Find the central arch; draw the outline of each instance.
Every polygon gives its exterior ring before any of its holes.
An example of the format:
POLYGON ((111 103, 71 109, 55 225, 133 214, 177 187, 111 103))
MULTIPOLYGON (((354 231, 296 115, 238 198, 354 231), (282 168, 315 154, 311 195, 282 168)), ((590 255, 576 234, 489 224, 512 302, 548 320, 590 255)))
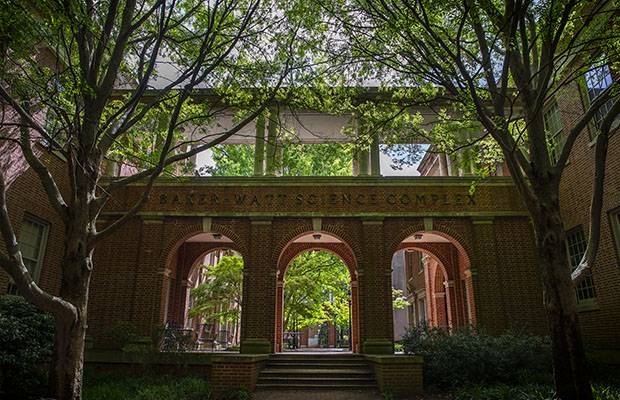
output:
POLYGON ((359 352, 359 305, 357 260, 351 247, 342 239, 332 233, 321 231, 308 231, 297 236, 289 241, 282 250, 278 259, 276 278, 276 296, 275 341, 274 348, 276 352, 281 352, 283 348, 283 337, 284 289, 284 277, 287 269, 293 260, 302 253, 315 250, 331 252, 340 258, 344 263, 349 271, 351 292, 351 352, 359 352))

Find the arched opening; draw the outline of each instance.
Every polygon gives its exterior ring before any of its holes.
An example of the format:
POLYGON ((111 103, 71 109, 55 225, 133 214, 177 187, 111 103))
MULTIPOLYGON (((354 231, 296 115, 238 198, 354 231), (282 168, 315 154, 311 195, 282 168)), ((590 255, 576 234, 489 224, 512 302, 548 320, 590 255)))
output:
POLYGON ((164 346, 190 351, 231 351, 238 350, 240 341, 243 274, 243 258, 234 242, 228 237, 218 232, 203 232, 184 239, 169 258, 169 279, 166 312, 166 325, 164 335, 164 346))
POLYGON ((398 246, 392 258, 392 282, 394 293, 393 311, 394 315, 394 339, 397 343, 410 327, 425 325, 429 327, 451 329, 475 324, 475 311, 469 258, 462 245, 453 238, 443 233, 434 231, 419 231, 405 238, 398 246))
POLYGON ((276 300, 276 331, 275 352, 292 350, 313 351, 311 350, 359 351, 358 338, 358 294, 356 259, 350 247, 338 237, 324 232, 314 232, 301 235, 290 241, 281 253, 278 265, 276 300))

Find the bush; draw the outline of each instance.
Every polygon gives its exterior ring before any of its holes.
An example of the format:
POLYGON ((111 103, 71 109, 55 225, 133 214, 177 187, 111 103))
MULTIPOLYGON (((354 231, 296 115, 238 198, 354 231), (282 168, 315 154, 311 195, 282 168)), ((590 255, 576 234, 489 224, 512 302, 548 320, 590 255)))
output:
POLYGON ((52 317, 48 314, 42 312, 36 307, 26 302, 21 296, 0 296, 0 398, 3 393, 9 398, 20 398, 38 396, 45 390, 46 386, 49 363, 53 348, 54 327, 52 317))
MULTIPOLYGON (((513 386, 502 384, 489 386, 475 386, 463 388, 456 391, 454 395, 454 400, 556 400, 557 398, 551 385, 528 384, 524 385, 513 385, 513 386)), ((620 391, 618 388, 606 385, 593 385, 593 395, 594 400, 616 400, 620 399, 620 391)))
POLYGON ((447 389, 472 384, 503 383, 507 384, 548 382, 551 375, 551 354, 549 342, 546 338, 520 333, 506 333, 499 336, 493 336, 467 329, 457 330, 452 332, 442 329, 430 329, 426 327, 415 327, 408 331, 402 341, 405 354, 416 354, 424 357, 424 372, 425 386, 447 389))

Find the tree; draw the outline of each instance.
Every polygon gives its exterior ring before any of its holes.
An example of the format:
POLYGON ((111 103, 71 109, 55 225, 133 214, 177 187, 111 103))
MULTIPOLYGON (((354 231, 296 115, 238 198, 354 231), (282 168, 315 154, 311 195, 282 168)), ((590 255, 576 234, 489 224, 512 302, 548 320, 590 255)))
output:
POLYGON ((606 156, 612 125, 620 112, 617 80, 600 91, 567 134, 563 148, 557 150, 557 158, 552 157, 553 147, 545 129, 544 116, 545 105, 555 95, 590 71, 598 72, 618 59, 618 4, 614 1, 479 1, 473 0, 453 1, 391 0, 379 2, 360 0, 323 4, 328 14, 342 27, 340 47, 330 43, 330 48, 344 58, 356 57, 360 71, 369 71, 386 84, 408 85, 437 99, 444 99, 449 105, 439 112, 437 128, 428 132, 429 136, 461 137, 455 143, 457 149, 491 138, 499 146, 521 197, 532 219, 543 288, 543 298, 552 340, 555 387, 561 399, 591 399, 592 395, 578 318, 573 282, 566 252, 564 227, 559 204, 559 188, 561 177, 576 139, 587 134, 588 126, 596 125, 595 179, 591 207, 591 223, 588 248, 584 262, 572 276, 577 282, 594 263, 599 235, 606 156), (482 127, 482 135, 463 139, 463 131, 477 128, 471 121, 482 127))
MULTIPOLYGON (((281 143, 283 155, 280 167, 283 176, 346 176, 352 174, 352 153, 354 146, 350 144, 329 143, 308 145, 289 143, 281 143)), ((254 172, 253 168, 254 156, 254 147, 250 145, 220 145, 212 149, 215 165, 202 167, 197 173, 201 175, 226 176, 252 176, 254 172)))
POLYGON ((284 305, 283 326, 286 331, 292 331, 318 325, 327 322, 334 322, 339 325, 348 327, 349 321, 350 278, 348 269, 339 257, 331 253, 323 251, 309 251, 301 254, 292 261, 286 272, 284 279, 284 305))
POLYGON ((83 356, 90 280, 94 266, 92 257, 97 245, 135 215, 146 201, 157 177, 163 174, 175 175, 173 165, 222 142, 260 115, 294 71, 297 81, 304 82, 307 64, 313 61, 313 53, 304 49, 318 39, 305 24, 303 4, 246 0, 148 0, 66 1, 46 0, 32 3, 6 0, 2 3, 0 55, 0 98, 2 102, 2 127, 1 144, 17 144, 23 156, 40 181, 51 206, 63 222, 65 239, 60 290, 57 295, 43 291, 33 279, 26 267, 7 207, 7 183, 4 170, 0 175, 0 229, 5 247, 0 255, 0 263, 26 299, 54 316, 55 330, 52 386, 58 400, 81 399, 83 356), (128 212, 103 227, 96 225, 99 215, 117 189, 136 181, 145 181, 144 191, 128 212), (115 161, 128 162, 136 171, 133 175, 109 181, 101 180, 104 173, 115 161), (53 152, 66 159, 64 171, 55 177, 45 161, 53 152), (209 125, 223 112, 234 115, 232 127, 222 130, 209 125), (193 128, 207 125, 210 129, 195 129, 190 138, 181 133, 181 128, 193 128), (68 178, 68 188, 60 185, 68 178))
POLYGON ((192 317, 199 317, 205 321, 233 322, 238 323, 241 312, 241 307, 243 279, 243 258, 234 254, 233 256, 223 256, 221 260, 215 265, 206 267, 204 271, 207 277, 207 281, 199 285, 191 291, 191 295, 194 299, 193 306, 188 314, 192 317))

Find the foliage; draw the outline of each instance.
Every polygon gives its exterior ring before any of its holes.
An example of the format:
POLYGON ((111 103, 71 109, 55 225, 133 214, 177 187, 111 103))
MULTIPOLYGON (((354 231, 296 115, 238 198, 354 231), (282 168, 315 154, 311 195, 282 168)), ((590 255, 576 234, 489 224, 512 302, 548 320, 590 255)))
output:
MULTIPOLYGON (((552 386, 540 384, 530 384, 514 385, 499 384, 495 385, 469 386, 456 390, 453 396, 454 400, 556 400, 557 398, 552 386)), ((620 399, 620 388, 609 385, 601 384, 592 385, 594 400, 616 400, 620 399)))
POLYGON ((250 400, 252 397, 252 392, 245 388, 234 388, 226 391, 218 397, 222 400, 250 400))
POLYGON ((284 279, 284 329, 288 331, 301 330, 307 327, 319 325, 325 322, 331 322, 341 326, 348 326, 349 322, 350 276, 347 267, 339 257, 331 253, 323 251, 309 251, 300 254, 293 260, 286 271, 284 279))
MULTIPOLYGON (((278 143, 282 148, 283 154, 281 164, 278 169, 281 170, 283 176, 350 176, 352 172, 353 145, 336 143, 322 144, 312 144, 278 143)), ((196 172, 200 175, 225 176, 252 176, 254 172, 253 166, 254 162, 254 145, 220 145, 212 149, 215 165, 203 167, 196 172)))
POLYGON ((421 355, 425 359, 424 374, 425 384, 442 389, 462 386, 467 384, 514 383, 545 381, 550 378, 551 370, 550 346, 546 338, 515 332, 508 332, 498 336, 494 336, 468 329, 457 330, 450 332, 444 329, 423 326, 410 328, 402 340, 405 353, 421 355))
POLYGON ((45 387, 47 376, 46 366, 49 362, 52 350, 54 329, 52 317, 27 302, 20 296, 5 295, 0 297, 0 398, 3 392, 10 397, 34 395, 36 391, 45 387))
POLYGON ((193 317, 198 316, 207 321, 236 321, 240 319, 241 308, 243 277, 243 260, 241 256, 235 255, 230 256, 223 256, 217 264, 212 266, 207 266, 204 273, 207 275, 207 281, 191 291, 191 295, 194 299, 194 304, 190 311, 189 315, 193 317))
POLYGON ((189 377, 181 378, 148 374, 137 376, 115 373, 88 373, 86 377, 86 382, 83 399, 88 400, 207 400, 211 398, 211 388, 206 380, 195 377, 189 377))
POLYGON ((399 310, 407 308, 410 304, 406 297, 401 289, 392 288, 392 304, 393 310, 399 310))

